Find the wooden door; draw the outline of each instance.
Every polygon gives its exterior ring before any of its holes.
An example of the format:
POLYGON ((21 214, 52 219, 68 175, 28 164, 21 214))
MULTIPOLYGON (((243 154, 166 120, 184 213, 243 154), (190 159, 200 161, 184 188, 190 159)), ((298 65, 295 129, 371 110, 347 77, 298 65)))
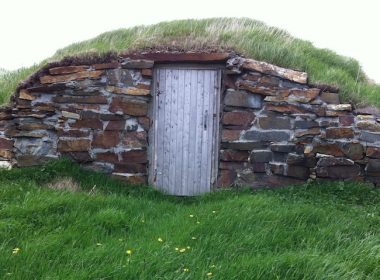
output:
POLYGON ((153 143, 151 150, 150 183, 169 194, 184 196, 189 196, 209 192, 216 179, 218 141, 220 93, 221 74, 220 70, 212 67, 180 66, 158 66, 154 72, 153 125, 153 143))

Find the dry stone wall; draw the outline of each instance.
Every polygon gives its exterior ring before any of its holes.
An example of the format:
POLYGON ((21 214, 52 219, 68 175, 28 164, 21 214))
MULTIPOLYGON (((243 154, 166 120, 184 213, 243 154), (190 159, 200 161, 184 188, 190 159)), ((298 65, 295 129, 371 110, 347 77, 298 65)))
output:
POLYGON ((226 65, 223 76, 223 83, 219 164, 217 187, 240 185, 256 187, 269 186, 280 186, 305 182, 307 180, 349 180, 368 181, 380 186, 380 111, 373 107, 357 109, 350 104, 341 104, 337 88, 326 85, 308 85, 307 73, 283 68, 235 55, 180 53, 176 55, 163 56, 154 53, 154 60, 123 57, 100 64, 75 65, 51 67, 16 92, 9 107, 0 109, 0 167, 37 165, 67 155, 88 168, 112 174, 133 183, 147 183, 149 132, 152 120, 148 117, 151 98, 152 76, 155 60, 162 62, 169 57, 170 61, 203 62, 222 61, 226 65))

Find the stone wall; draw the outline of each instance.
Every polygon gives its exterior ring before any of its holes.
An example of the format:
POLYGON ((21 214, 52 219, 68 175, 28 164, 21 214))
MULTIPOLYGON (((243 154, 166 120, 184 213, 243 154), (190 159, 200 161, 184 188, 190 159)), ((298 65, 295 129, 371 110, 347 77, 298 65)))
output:
POLYGON ((164 56, 157 54, 122 57, 97 64, 49 66, 21 86, 15 94, 9 107, 0 109, 0 167, 16 166, 20 167, 41 164, 51 159, 68 156, 79 162, 85 167, 112 174, 133 183, 147 183, 148 163, 147 149, 149 141, 148 134, 151 122, 149 118, 149 104, 151 100, 152 71, 155 61, 222 62, 227 65, 223 76, 224 91, 222 97, 219 176, 217 186, 247 185, 255 187, 268 186, 280 186, 304 182, 309 179, 326 180, 365 180, 380 185, 380 111, 375 108, 355 108, 350 104, 340 104, 338 89, 332 86, 308 84, 307 73, 279 67, 232 54, 171 54, 164 56))
POLYGON ((380 110, 370 107, 355 110, 351 104, 340 104, 338 89, 327 85, 311 85, 307 83, 307 74, 236 56, 228 61, 224 84, 226 88, 223 101, 224 109, 222 120, 221 150, 220 155, 219 186, 246 185, 255 187, 266 186, 280 186, 301 183, 308 179, 327 180, 349 180, 368 181, 380 185, 380 110))

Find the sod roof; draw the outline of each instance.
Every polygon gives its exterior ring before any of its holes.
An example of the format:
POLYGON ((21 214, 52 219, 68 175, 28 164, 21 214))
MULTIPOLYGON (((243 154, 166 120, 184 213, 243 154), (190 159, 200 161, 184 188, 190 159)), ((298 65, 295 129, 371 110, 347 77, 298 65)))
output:
POLYGON ((51 57, 32 67, 23 68, 0 75, 0 104, 6 104, 19 83, 50 62, 57 61, 69 56, 87 56, 95 54, 103 54, 113 52, 131 52, 141 50, 181 50, 185 51, 194 50, 233 50, 247 57, 268 62, 280 66, 308 72, 311 83, 317 83, 330 84, 339 87, 343 101, 351 102, 357 104, 372 104, 380 106, 380 85, 371 83, 355 59, 341 56, 330 50, 316 48, 310 42, 292 37, 288 32, 277 28, 268 26, 261 22, 245 18, 213 18, 198 20, 181 20, 166 22, 148 26, 141 26, 125 29, 120 29, 104 33, 92 39, 72 44, 58 51, 51 57))

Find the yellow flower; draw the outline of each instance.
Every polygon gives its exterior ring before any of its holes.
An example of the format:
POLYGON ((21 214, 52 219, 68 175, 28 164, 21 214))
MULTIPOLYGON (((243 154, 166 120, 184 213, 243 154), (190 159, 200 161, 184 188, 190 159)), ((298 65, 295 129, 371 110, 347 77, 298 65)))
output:
POLYGON ((216 212, 217 211, 213 211, 211 212, 215 214, 216 212))
POLYGON ((190 213, 189 217, 192 218, 195 216, 191 214, 190 213))
POLYGON ((140 221, 143 223, 145 223, 145 220, 143 219, 140 221))
POLYGON ((177 247, 176 246, 175 251, 179 251, 179 248, 177 247))
POLYGON ((183 268, 184 273, 185 272, 188 272, 190 270, 187 268, 183 268))
POLYGON ((133 254, 132 253, 132 249, 131 251, 130 249, 125 252, 129 255, 133 254))
POLYGON ((200 222, 198 221, 195 223, 200 224, 200 222))
POLYGON ((158 240, 159 242, 163 242, 163 239, 159 237, 158 240))
POLYGON ((183 248, 178 251, 181 253, 182 253, 186 251, 186 248, 183 248))
POLYGON ((117 239, 121 242, 124 240, 120 238, 121 239, 117 239))
POLYGON ((18 254, 21 250, 21 249, 17 247, 12 250, 12 254, 18 254))
POLYGON ((206 275, 210 277, 211 275, 212 277, 212 272, 208 272, 206 275))
POLYGON ((210 268, 215 268, 216 266, 215 265, 211 265, 210 268))
POLYGON ((187 249, 190 249, 190 246, 187 246, 187 249))
POLYGON ((102 246, 102 243, 96 243, 97 246, 102 246))
POLYGON ((192 240, 196 240, 197 238, 196 237, 192 237, 192 240))

